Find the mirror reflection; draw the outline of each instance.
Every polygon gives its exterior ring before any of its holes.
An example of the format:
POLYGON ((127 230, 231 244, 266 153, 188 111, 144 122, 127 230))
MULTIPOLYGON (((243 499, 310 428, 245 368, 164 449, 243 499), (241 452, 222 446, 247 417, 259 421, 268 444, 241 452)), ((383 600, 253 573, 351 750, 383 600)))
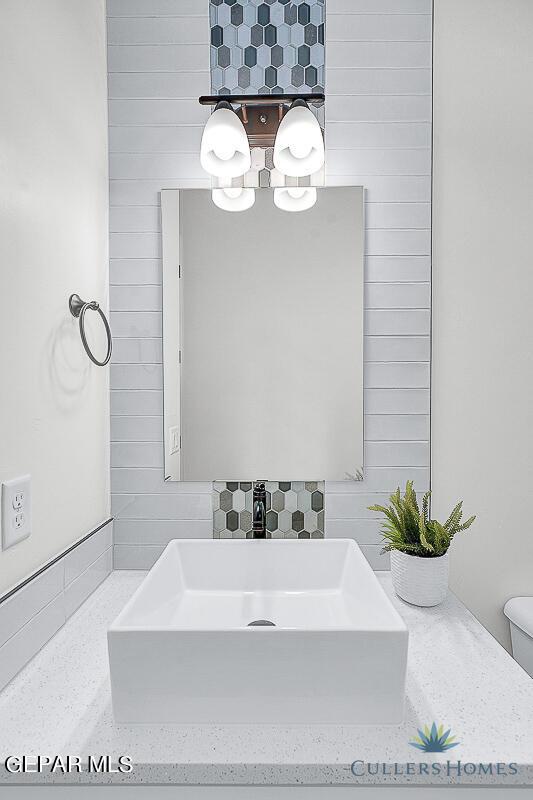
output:
POLYGON ((301 213, 287 213, 274 200, 274 190, 256 190, 253 206, 240 213, 231 213, 214 204, 210 190, 165 190, 162 194, 164 310, 164 348, 165 474, 167 479, 192 481, 269 479, 282 480, 354 479, 361 475, 363 455, 363 189, 359 187, 318 188, 316 204, 301 213))

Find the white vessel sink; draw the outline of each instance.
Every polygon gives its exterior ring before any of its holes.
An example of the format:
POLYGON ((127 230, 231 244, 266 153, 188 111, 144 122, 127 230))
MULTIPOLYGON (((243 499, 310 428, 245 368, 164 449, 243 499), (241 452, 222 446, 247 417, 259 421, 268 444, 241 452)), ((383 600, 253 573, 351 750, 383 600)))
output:
POLYGON ((408 632, 354 540, 173 540, 108 631, 109 654, 114 714, 118 722, 175 723, 400 723, 403 714, 408 632), (249 626, 256 621, 271 622, 275 625, 249 626))

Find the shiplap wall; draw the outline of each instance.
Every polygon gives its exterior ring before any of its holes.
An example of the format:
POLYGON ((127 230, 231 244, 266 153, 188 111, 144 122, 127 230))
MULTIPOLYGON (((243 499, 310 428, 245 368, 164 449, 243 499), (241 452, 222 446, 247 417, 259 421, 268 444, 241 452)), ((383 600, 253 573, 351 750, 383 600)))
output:
MULTIPOLYGON (((380 555, 379 521, 365 507, 381 500, 410 477, 421 491, 429 486, 430 272, 431 164, 431 0, 326 0, 327 185, 362 184, 366 189, 365 369, 365 480, 360 483, 326 483, 326 536, 355 537, 375 568, 388 568, 388 559, 380 555)), ((110 298, 115 346, 111 371, 112 504, 115 521, 115 566, 120 569, 149 567, 171 537, 210 537, 212 533, 211 483, 163 483, 161 327, 161 281, 159 191, 164 188, 209 186, 198 159, 202 125, 208 112, 197 103, 198 95, 210 92, 208 0, 108 0, 110 195, 110 298)))

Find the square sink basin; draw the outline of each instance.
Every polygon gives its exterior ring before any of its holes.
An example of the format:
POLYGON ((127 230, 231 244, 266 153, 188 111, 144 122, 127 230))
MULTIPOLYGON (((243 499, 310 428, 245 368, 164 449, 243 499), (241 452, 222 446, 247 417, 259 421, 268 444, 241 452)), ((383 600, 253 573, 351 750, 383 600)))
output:
POLYGON ((354 540, 172 540, 108 631, 108 643, 114 716, 117 722, 163 723, 290 723, 309 724, 400 723, 403 717, 408 631, 354 540))

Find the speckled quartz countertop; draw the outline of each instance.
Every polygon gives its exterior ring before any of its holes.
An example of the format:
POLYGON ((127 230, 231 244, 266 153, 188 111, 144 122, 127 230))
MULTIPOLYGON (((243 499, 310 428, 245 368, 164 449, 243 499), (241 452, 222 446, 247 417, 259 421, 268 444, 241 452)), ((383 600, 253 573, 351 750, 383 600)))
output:
POLYGON ((388 572, 378 577, 408 626, 410 633, 405 723, 391 726, 243 726, 115 725, 112 715, 108 674, 106 629, 142 580, 145 573, 117 571, 110 576, 46 646, 0 694, 0 783, 240 784, 311 784, 318 785, 411 784, 440 785, 452 784, 533 785, 533 682, 453 595, 435 609, 420 609, 403 603, 393 593, 388 572), (77 755, 84 765, 89 755, 130 756, 134 766, 132 773, 55 772, 11 774, 4 767, 6 755, 77 755), (461 744, 444 754, 424 754, 408 745, 418 728, 434 721, 450 727, 461 744))

